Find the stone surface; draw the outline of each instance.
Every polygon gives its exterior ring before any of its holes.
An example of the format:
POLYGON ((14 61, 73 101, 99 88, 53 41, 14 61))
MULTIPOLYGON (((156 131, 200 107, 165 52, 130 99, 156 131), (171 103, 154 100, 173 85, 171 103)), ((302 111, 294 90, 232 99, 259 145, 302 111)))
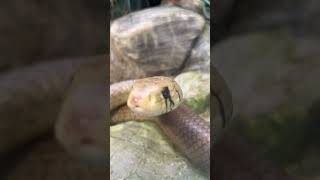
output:
POLYGON ((210 26, 210 22, 206 21, 206 24, 204 29, 202 33, 197 40, 192 49, 191 53, 186 62, 185 67, 182 72, 194 71, 198 71, 210 73, 210 26))
POLYGON ((191 11, 175 7, 157 7, 136 12, 115 20, 110 27, 111 45, 111 49, 116 57, 135 62, 148 74, 160 74, 179 71, 185 60, 195 40, 201 33, 205 24, 203 17, 198 14, 191 11))
POLYGON ((181 88, 183 93, 184 98, 184 102, 196 112, 199 113, 203 113, 208 107, 208 106, 210 102, 210 74, 208 73, 194 72, 186 72, 188 73, 183 73, 177 76, 175 79, 181 88))
POLYGON ((112 126, 110 130, 111 135, 110 140, 110 153, 111 167, 110 171, 111 175, 111 179, 136 179, 140 178, 145 179, 208 179, 192 167, 188 161, 180 153, 175 150, 170 141, 158 128, 154 123, 148 123, 128 122, 128 123, 112 126))

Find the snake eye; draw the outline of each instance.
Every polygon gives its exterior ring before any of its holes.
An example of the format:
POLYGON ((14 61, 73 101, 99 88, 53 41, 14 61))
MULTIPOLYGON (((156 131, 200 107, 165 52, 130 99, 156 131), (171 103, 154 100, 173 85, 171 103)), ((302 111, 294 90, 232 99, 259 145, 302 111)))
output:
POLYGON ((164 87, 162 91, 162 95, 164 98, 165 99, 171 98, 170 92, 168 87, 164 87))
POLYGON ((173 108, 175 104, 173 100, 172 99, 169 88, 168 87, 164 87, 162 91, 161 92, 163 97, 165 101, 166 108, 166 112, 168 112, 173 108), (168 102, 170 103, 169 106, 170 105, 168 108, 168 102))

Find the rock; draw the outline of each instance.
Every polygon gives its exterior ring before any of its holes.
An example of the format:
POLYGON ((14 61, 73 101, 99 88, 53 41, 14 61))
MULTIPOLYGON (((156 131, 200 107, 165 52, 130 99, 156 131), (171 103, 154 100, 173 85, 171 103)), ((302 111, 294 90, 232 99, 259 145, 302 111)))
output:
POLYGON ((122 58, 118 58, 117 55, 116 57, 112 51, 110 51, 110 59, 108 56, 107 60, 107 64, 108 62, 110 66, 109 70, 111 71, 109 72, 110 78, 110 84, 123 80, 127 80, 135 78, 141 78, 146 77, 146 73, 138 66, 138 64, 132 61, 126 60, 122 58))
POLYGON ((209 108, 210 98, 210 74, 208 73, 194 72, 186 72, 188 73, 183 73, 177 76, 175 79, 181 88, 183 93, 184 98, 184 102, 196 112, 200 114, 207 110, 209 108))
POLYGON ((133 13, 118 19, 113 22, 110 28, 111 46, 111 50, 117 58, 122 58, 128 61, 132 61, 136 63, 148 74, 152 75, 178 71, 183 64, 187 55, 191 48, 195 40, 201 33, 205 24, 203 17, 198 14, 191 11, 175 7, 155 7, 133 13), (187 26, 184 24, 190 24, 187 26))
POLYGON ((194 71, 199 71, 209 73, 210 71, 210 25, 208 21, 207 20, 204 30, 197 40, 195 44, 192 49, 191 53, 187 61, 183 70, 183 72, 194 71))
POLYGON ((110 130, 111 135, 110 138, 110 161, 111 167, 110 171, 111 175, 111 179, 123 179, 125 178, 134 179, 143 177, 145 179, 165 179, 163 178, 172 179, 209 179, 193 168, 191 164, 180 153, 175 150, 170 141, 158 128, 154 123, 148 123, 128 122, 123 124, 112 126, 110 130))

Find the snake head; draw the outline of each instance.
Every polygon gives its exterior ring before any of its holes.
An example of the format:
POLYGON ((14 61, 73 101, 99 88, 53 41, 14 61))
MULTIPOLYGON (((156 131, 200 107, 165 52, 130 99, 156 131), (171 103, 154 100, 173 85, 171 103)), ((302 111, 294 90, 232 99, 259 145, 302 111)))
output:
POLYGON ((157 116, 171 111, 178 107, 182 101, 183 97, 182 91, 179 85, 172 78, 168 77, 158 76, 147 78, 144 79, 136 80, 130 93, 127 103, 128 107, 133 111, 139 114, 146 116, 157 116))

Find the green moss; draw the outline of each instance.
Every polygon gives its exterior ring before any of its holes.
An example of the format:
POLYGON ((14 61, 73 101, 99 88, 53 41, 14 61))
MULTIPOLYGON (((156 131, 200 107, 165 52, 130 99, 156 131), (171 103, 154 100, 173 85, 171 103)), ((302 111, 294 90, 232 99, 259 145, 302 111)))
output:
POLYGON ((189 107, 195 112, 198 114, 204 113, 209 106, 210 98, 209 94, 204 96, 199 96, 196 98, 190 98, 185 100, 185 104, 189 107))
POLYGON ((210 75, 206 73, 196 72, 186 72, 188 73, 183 73, 176 77, 176 79, 175 79, 180 86, 183 92, 185 103, 187 105, 195 111, 196 113, 200 114, 204 112, 209 108, 210 100, 210 75))

